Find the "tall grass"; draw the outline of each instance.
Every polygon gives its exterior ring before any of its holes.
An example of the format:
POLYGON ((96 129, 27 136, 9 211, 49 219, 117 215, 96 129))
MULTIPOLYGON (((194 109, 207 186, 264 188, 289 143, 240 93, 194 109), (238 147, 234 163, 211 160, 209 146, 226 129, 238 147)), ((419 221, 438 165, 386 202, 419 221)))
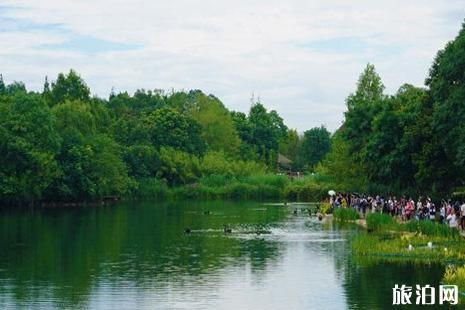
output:
POLYGON ((321 201, 327 197, 328 190, 333 189, 331 186, 325 183, 320 183, 312 176, 308 176, 299 179, 295 179, 288 183, 283 190, 283 194, 286 199, 292 201, 321 201))
POLYGON ((359 219, 359 215, 357 211, 356 211, 352 208, 338 208, 333 211, 333 218, 341 222, 346 222, 353 221, 359 219))
POLYGON ((457 285, 462 291, 465 287, 465 266, 454 266, 450 265, 446 267, 445 273, 443 277, 443 281, 448 284, 453 285, 457 285))
POLYGON ((263 200, 280 199, 284 197, 282 191, 285 185, 289 182, 287 176, 280 176, 272 174, 260 174, 262 175, 246 176, 238 178, 221 175, 211 175, 200 179, 198 183, 174 188, 170 189, 171 197, 175 199, 220 199, 243 200, 249 199, 258 200, 263 200))
POLYGON ((132 192, 132 197, 140 199, 159 199, 157 200, 166 199, 169 195, 169 189, 165 181, 159 179, 153 178, 148 178, 139 180, 138 185, 132 192))
POLYGON ((394 229, 398 228, 398 226, 394 219, 389 215, 380 213, 369 213, 366 217, 366 221, 367 229, 373 231, 387 230, 394 229))
POLYGON ((434 222, 427 220, 420 221, 416 220, 410 220, 405 226, 408 231, 421 233, 425 235, 432 236, 440 236, 450 238, 458 238, 459 234, 457 229, 452 229, 447 225, 434 222))

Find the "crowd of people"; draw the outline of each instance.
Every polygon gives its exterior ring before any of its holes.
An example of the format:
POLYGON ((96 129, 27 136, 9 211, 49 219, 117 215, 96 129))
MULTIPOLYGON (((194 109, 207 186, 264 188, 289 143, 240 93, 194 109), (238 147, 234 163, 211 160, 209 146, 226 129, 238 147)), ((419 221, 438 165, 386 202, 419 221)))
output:
POLYGON ((416 202, 410 197, 408 198, 405 196, 399 198, 392 196, 386 198, 380 195, 374 196, 368 196, 356 194, 348 194, 338 193, 330 196, 330 203, 333 208, 348 207, 352 207, 364 217, 367 212, 381 212, 385 214, 389 214, 399 220, 406 221, 411 219, 436 221, 448 225, 452 228, 465 230, 465 203, 454 202, 451 200, 442 200, 438 206, 428 197, 419 197, 416 202))

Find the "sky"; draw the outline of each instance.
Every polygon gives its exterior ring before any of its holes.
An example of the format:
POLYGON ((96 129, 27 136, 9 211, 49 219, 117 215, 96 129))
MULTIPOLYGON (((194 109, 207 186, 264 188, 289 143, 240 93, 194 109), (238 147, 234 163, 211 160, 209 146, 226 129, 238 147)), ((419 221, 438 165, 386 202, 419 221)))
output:
POLYGON ((84 79, 95 95, 107 98, 112 89, 131 93, 140 88, 148 89, 183 90, 197 89, 216 95, 229 109, 247 112, 251 104, 251 98, 259 99, 265 106, 278 112, 288 126, 301 132, 312 127, 324 125, 332 132, 342 124, 346 97, 355 90, 358 77, 368 62, 374 64, 389 94, 393 94, 404 83, 422 86, 437 52, 456 36, 465 17, 465 0, 416 0, 364 1, 330 0, 321 1, 303 0, 238 0, 232 1, 210 0, 172 0, 168 1, 154 0, 40 0, 0 0, 0 70, 6 82, 24 81, 29 90, 42 90, 45 75, 54 80, 58 73, 75 69, 84 79))

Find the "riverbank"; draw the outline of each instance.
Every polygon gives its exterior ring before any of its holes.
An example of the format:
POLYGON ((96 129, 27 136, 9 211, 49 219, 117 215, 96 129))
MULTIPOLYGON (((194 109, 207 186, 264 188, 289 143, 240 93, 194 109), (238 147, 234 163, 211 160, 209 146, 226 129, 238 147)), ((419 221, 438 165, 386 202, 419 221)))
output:
POLYGON ((225 175, 211 175, 200 178, 197 182, 185 185, 177 186, 169 186, 162 180, 152 178, 139 181, 139 186, 130 193, 127 198, 132 199, 182 200, 263 200, 298 201, 321 201, 327 197, 328 190, 332 189, 332 185, 327 182, 320 181, 317 176, 308 176, 297 178, 290 178, 285 175, 280 175, 272 173, 238 177, 225 175))
MULTIPOLYGON (((465 287, 465 257, 464 236, 459 230, 450 228, 446 225, 426 220, 421 221, 413 220, 402 222, 382 213, 368 213, 365 219, 354 218, 350 220, 363 228, 361 232, 354 235, 351 240, 351 244, 353 259, 361 264, 394 263, 416 263, 420 269, 423 265, 438 264, 445 266, 442 282, 448 284, 458 285, 459 289, 463 291, 465 287)), ((338 221, 347 216, 341 218, 341 213, 357 213, 352 209, 347 209, 343 211, 336 211, 333 218, 338 221)))

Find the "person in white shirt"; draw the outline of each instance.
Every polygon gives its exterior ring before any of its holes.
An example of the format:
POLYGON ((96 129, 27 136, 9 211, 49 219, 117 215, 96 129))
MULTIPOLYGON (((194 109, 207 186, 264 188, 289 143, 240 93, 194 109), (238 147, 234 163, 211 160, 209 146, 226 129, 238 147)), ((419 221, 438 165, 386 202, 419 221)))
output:
POLYGON ((446 209, 444 204, 443 203, 440 209, 440 222, 443 223, 444 223, 444 221, 446 218, 446 209))
POLYGON ((452 228, 457 228, 458 226, 457 218, 455 212, 456 211, 452 211, 447 217, 447 221, 449 222, 449 227, 452 228))

